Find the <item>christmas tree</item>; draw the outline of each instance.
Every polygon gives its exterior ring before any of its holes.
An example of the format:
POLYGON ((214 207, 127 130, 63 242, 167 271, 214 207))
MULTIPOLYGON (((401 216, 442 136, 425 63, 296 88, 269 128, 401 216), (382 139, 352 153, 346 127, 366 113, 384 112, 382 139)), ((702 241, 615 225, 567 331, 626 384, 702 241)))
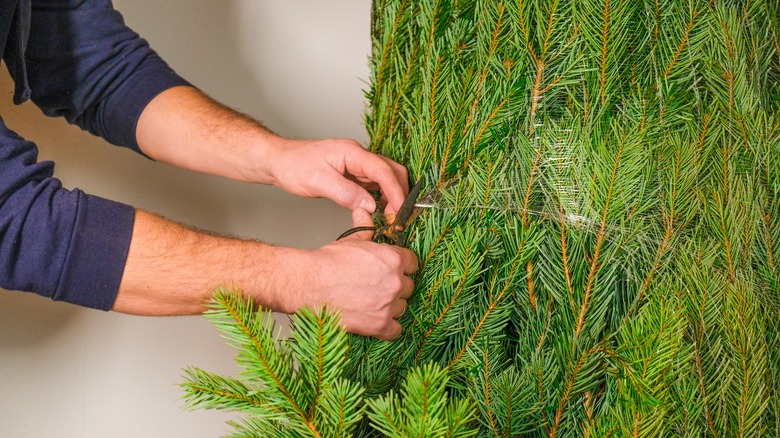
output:
MULTIPOLYGON (((301 416, 280 407, 278 415, 217 399, 215 391, 250 397, 260 395, 274 407, 283 402, 283 395, 263 392, 278 385, 261 372, 250 373, 245 381, 221 378, 193 369, 184 385, 194 406, 233 408, 251 415, 242 434, 270 437, 269 423, 283 436, 654 436, 780 436, 780 133, 780 5, 771 0, 583 0, 575 2, 556 0, 374 0, 368 126, 373 149, 407 165, 435 205, 419 217, 408 241, 422 263, 399 341, 382 342, 327 330, 333 336, 315 343, 316 323, 336 316, 307 312, 297 317, 296 327, 308 341, 269 342, 251 351, 237 339, 246 370, 258 367, 267 349, 281 344, 287 361, 274 362, 297 397, 317 398, 301 416), (341 429, 326 425, 305 429, 292 427, 294 417, 314 422, 311 406, 323 405, 322 416, 332 415, 348 399, 355 403, 341 429), (340 358, 320 363, 333 378, 326 388, 312 377, 314 346, 340 358), (436 420, 425 407, 436 405, 436 420)), ((231 327, 243 318, 225 317, 222 326, 231 327)))

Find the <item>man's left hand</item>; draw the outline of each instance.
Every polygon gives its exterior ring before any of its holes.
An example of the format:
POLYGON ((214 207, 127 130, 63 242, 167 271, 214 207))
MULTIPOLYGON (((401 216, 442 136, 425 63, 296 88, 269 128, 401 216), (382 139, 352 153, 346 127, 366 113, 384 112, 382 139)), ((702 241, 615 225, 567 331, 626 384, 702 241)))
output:
POLYGON ((380 190, 383 202, 386 202, 385 213, 391 215, 398 211, 408 191, 408 175, 405 167, 385 157, 369 152, 354 140, 344 139, 334 139, 310 141, 278 139, 268 150, 267 167, 273 184, 293 194, 308 197, 324 197, 332 200, 342 207, 352 210, 361 209, 372 213, 376 208, 375 201, 367 190, 380 190))

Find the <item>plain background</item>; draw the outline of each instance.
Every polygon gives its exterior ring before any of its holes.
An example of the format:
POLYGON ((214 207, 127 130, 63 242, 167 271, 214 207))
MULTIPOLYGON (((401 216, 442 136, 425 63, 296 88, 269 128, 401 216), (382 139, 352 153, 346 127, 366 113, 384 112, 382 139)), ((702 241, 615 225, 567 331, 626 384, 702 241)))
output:
MULTIPOLYGON (((232 351, 208 322, 200 316, 168 318, 137 317, 82 309, 29 294, 0 290, 0 437, 38 438, 157 437, 218 437, 230 430, 223 422, 232 415, 210 411, 182 411, 179 383, 183 368, 193 365, 219 373, 236 374, 232 351)), ((364 114, 370 40, 370 1, 361 0, 114 0, 129 25, 142 35, 177 72, 218 100, 255 117, 280 134, 297 138, 348 137, 365 143, 364 114)), ((194 226, 297 247, 320 247, 350 226, 350 214, 326 200, 298 199, 275 189, 186 172, 154 162, 125 149, 114 147, 60 120, 46 118, 31 102, 15 108, 11 101, 13 88, 4 66, 0 75, 0 114, 10 128, 38 144, 41 158, 56 161, 55 174, 66 186, 134 205, 194 226)))

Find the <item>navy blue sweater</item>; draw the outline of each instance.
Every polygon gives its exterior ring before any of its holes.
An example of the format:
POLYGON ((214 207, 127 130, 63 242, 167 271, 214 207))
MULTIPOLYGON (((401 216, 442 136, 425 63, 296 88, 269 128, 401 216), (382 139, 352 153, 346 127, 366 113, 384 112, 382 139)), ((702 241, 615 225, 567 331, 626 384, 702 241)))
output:
MULTIPOLYGON (((136 124, 143 109, 159 93, 173 86, 188 84, 168 67, 139 36, 125 25, 120 14, 114 10, 110 0, 0 0, 0 53, 15 82, 14 102, 18 104, 30 99, 47 115, 60 116, 114 144, 138 149, 135 137, 136 124)), ((13 290, 32 291, 44 296, 84 306, 107 310, 113 305, 124 268, 133 227, 134 212, 133 207, 86 194, 78 189, 68 190, 53 176, 54 162, 37 160, 37 147, 7 128, 0 118, 0 287, 13 290)))

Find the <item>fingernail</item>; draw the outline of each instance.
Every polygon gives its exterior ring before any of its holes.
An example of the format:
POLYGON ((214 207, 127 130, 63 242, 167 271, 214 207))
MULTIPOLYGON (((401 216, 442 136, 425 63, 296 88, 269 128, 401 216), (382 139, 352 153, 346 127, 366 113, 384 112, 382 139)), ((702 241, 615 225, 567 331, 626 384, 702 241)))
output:
POLYGON ((376 207, 375 203, 372 199, 363 198, 360 202, 358 208, 362 209, 370 213, 374 211, 376 207))

